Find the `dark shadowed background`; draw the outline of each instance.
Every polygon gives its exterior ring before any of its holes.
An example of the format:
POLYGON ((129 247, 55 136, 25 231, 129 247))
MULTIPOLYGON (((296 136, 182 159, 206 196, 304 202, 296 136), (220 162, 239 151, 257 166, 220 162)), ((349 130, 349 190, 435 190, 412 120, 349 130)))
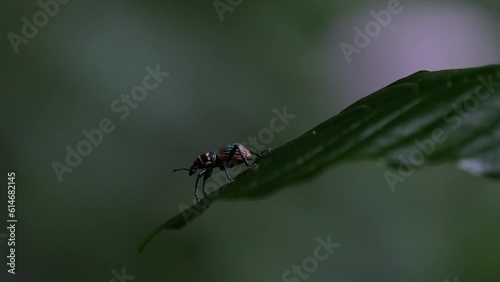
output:
POLYGON ((479 66, 500 62, 499 1, 356 1, 251 1, 247 0, 193 1, 96 1, 66 0, 66 4, 45 0, 4 1, 0 16, 3 38, 0 46, 2 71, 1 166, 4 177, 0 197, 0 281, 305 281, 500 281, 500 245, 500 183, 476 177, 457 170, 453 165, 425 168, 391 189, 384 178, 385 169, 374 163, 356 163, 334 168, 317 178, 260 201, 219 202, 194 223, 180 231, 163 231, 140 255, 135 249, 146 234, 179 211, 179 206, 191 204, 194 178, 170 170, 191 164, 196 156, 231 141, 246 142, 253 136, 264 147, 278 147, 335 114, 357 100, 402 77, 422 69, 433 70, 479 66), (16 275, 7 274, 7 216, 7 174, 16 171, 16 275), (79 144, 90 144, 82 131, 95 132, 104 118, 115 129, 90 148, 80 146, 87 156, 66 161, 67 147, 77 151, 79 144), (326 260, 313 262, 318 237, 329 238, 340 245, 326 260), (148 80, 147 95, 139 94, 149 67, 171 75, 148 80), (285 108, 293 117, 285 125, 274 117, 285 108), (141 99, 135 104, 120 101, 133 91, 141 99), (293 274, 294 265, 302 267, 303 275, 293 274))

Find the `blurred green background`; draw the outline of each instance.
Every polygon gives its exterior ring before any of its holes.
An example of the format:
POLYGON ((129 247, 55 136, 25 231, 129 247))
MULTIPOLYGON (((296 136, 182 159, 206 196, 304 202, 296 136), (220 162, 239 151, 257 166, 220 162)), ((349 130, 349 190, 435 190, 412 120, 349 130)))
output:
MULTIPOLYGON (((222 202, 215 205, 201 218, 181 231, 164 231, 139 255, 135 248, 148 232, 179 211, 179 204, 191 204, 194 177, 171 173, 172 168, 190 165, 196 156, 232 141, 245 141, 270 124, 274 108, 298 115, 265 146, 277 147, 332 116, 355 101, 396 80, 417 71, 478 66, 500 62, 499 1, 401 1, 402 12, 392 15, 390 22, 348 61, 339 46, 342 42, 354 45, 355 27, 364 28, 373 18, 370 12, 385 9, 390 1, 242 1, 220 16, 211 1, 69 1, 15 53, 7 35, 11 32, 22 36, 23 16, 30 20, 41 8, 36 0, 8 1, 0 12, 4 38, 0 46, 2 67, 1 162, 2 172, 15 171, 17 186, 17 275, 6 274, 7 241, 0 242, 0 281, 119 281, 112 272, 124 269, 138 281, 282 281, 282 274, 313 254, 317 237, 330 238, 341 246, 309 276, 307 281, 453 281, 500 281, 500 230, 500 183, 466 174, 451 165, 422 169, 391 191, 384 178, 385 169, 374 163, 357 163, 334 168, 319 177, 260 201, 222 202), (74 148, 85 138, 81 131, 97 128, 102 118, 110 118, 116 128, 59 183, 51 164, 55 161, 65 164, 66 146, 74 148), (171 74, 122 120, 109 108, 112 102, 142 82, 147 66, 156 67, 171 74)), ((7 189, 2 189, 0 207, 1 227, 6 223, 7 189)), ((220 0, 228 6, 240 2, 220 0)))

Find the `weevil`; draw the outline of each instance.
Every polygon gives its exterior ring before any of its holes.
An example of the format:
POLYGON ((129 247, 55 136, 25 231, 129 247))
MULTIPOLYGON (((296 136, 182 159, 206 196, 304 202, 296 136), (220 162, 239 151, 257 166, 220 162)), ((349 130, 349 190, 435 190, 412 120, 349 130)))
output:
POLYGON ((226 176, 229 184, 233 181, 229 173, 228 168, 245 163, 246 167, 250 166, 249 160, 253 160, 254 156, 259 157, 267 156, 272 150, 271 148, 265 150, 260 154, 250 150, 240 143, 230 143, 223 146, 216 151, 199 155, 195 160, 190 168, 182 168, 174 169, 173 172, 185 170, 188 171, 190 176, 194 174, 199 170, 202 170, 198 174, 195 182, 194 195, 197 202, 200 202, 197 192, 198 183, 200 178, 203 177, 202 191, 204 196, 207 197, 205 186, 206 180, 213 174, 213 169, 218 168, 225 171, 226 176))

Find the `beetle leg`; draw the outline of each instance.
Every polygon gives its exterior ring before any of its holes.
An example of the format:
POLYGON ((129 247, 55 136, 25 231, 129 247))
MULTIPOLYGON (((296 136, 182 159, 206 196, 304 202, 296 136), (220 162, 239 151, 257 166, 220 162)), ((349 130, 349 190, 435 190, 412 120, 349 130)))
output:
POLYGON ((269 149, 266 149, 260 153, 256 153, 256 152, 250 150, 251 153, 255 155, 259 158, 265 157, 269 155, 272 151, 272 148, 267 148, 269 149))
POLYGON ((238 148, 238 147, 236 144, 231 150, 229 154, 227 159, 227 163, 229 164, 234 156, 235 153, 238 148))
POLYGON ((211 176, 212 172, 211 170, 207 170, 207 171, 204 176, 203 179, 203 183, 202 190, 204 197, 208 197, 207 196, 205 189, 206 180, 211 176))
POLYGON ((263 156, 262 155, 251 150, 249 150, 251 154, 255 155, 259 158, 263 156))
POLYGON ((237 150, 245 163, 247 167, 248 165, 249 167, 249 163, 248 161, 241 151, 238 145, 235 145, 230 152, 228 156, 227 162, 228 164, 231 163, 232 160, 237 150))
POLYGON ((204 177, 203 180, 202 192, 205 198, 207 197, 207 195, 205 189, 205 185, 207 177, 204 177))
POLYGON ((200 202, 200 200, 197 194, 197 188, 200 177, 204 175, 206 171, 207 170, 202 170, 198 175, 196 179, 194 191, 194 195, 196 200, 196 202, 200 202))
POLYGON ((238 151, 240 154, 240 155, 244 161, 247 167, 249 166, 249 162, 248 161, 241 151, 239 147, 236 145, 235 147, 238 151))
POLYGON ((226 164, 225 163, 223 164, 226 176, 228 180, 228 184, 231 184, 229 183, 233 182, 233 180, 229 174, 228 169, 226 164))
POLYGON ((243 160, 247 166, 249 166, 247 158, 245 158, 245 157, 238 146, 239 145, 234 145, 233 149, 231 149, 231 151, 227 157, 227 162, 230 163, 233 158, 235 153, 236 153, 236 150, 238 150, 238 152, 243 160))

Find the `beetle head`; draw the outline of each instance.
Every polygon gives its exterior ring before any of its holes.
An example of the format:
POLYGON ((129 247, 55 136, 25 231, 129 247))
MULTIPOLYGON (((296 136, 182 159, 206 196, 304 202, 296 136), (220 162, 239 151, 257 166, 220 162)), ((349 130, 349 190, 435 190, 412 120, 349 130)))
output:
POLYGON ((190 176, 196 173, 196 172, 200 167, 201 164, 200 163, 198 159, 196 159, 193 164, 189 169, 189 174, 190 176))

